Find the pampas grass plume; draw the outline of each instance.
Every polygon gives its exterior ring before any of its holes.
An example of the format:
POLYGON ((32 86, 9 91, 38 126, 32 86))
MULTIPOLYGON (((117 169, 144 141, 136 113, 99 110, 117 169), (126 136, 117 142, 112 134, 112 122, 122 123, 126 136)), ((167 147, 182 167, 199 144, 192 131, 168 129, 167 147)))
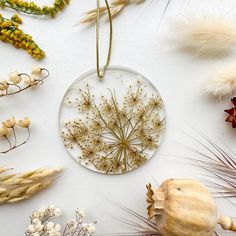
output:
POLYGON ((183 17, 172 22, 171 26, 171 30, 174 34, 174 40, 179 48, 193 54, 200 56, 209 57, 213 57, 222 56, 229 53, 236 44, 236 25, 230 21, 223 17, 215 15, 210 15, 206 16, 197 16, 183 17))
POLYGON ((236 92, 236 62, 231 64, 226 64, 226 65, 220 68, 221 69, 217 71, 212 74, 211 78, 206 84, 206 91, 211 94, 218 97, 220 99, 223 97, 232 97, 236 92))

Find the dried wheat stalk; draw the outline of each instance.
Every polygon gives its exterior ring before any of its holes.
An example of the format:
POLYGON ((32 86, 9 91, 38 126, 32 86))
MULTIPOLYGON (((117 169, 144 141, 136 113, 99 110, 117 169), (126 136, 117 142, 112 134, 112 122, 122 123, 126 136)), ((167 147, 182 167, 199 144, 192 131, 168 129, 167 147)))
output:
MULTIPOLYGON (((112 0, 110 4, 110 8, 111 16, 114 17, 118 15, 127 5, 134 4, 139 4, 144 2, 146 0, 112 0)), ((97 9, 93 9, 89 11, 88 11, 84 17, 82 18, 80 22, 83 23, 94 23, 96 19, 97 15, 97 9)), ((107 14, 108 13, 107 8, 106 6, 101 6, 99 9, 101 17, 107 14)))
POLYGON ((42 168, 20 174, 8 174, 8 169, 2 168, 0 166, 0 204, 9 203, 13 203, 30 198, 34 195, 50 186, 62 171, 62 168, 42 168))

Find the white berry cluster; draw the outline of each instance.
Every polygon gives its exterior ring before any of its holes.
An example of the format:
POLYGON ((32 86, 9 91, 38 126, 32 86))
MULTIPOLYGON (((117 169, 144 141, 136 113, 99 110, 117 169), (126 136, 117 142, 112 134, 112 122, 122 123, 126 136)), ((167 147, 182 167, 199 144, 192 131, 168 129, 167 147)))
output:
POLYGON ((28 228, 28 229, 25 233, 26 236, 91 236, 95 234, 96 228, 95 226, 96 222, 86 223, 83 222, 87 212, 85 209, 77 209, 76 212, 76 218, 69 221, 66 225, 63 231, 61 230, 61 226, 51 221, 51 218, 60 216, 61 214, 61 210, 52 205, 47 208, 42 208, 34 212, 31 217, 31 223, 28 228))
POLYGON ((20 73, 16 71, 9 74, 8 79, 6 80, 0 80, 0 96, 5 96, 12 95, 18 93, 23 90, 24 90, 33 86, 36 86, 41 83, 47 76, 48 78, 49 73, 47 69, 38 67, 33 67, 30 75, 25 73, 20 73), (47 73, 47 75, 42 78, 40 78, 42 75, 45 70, 47 73))

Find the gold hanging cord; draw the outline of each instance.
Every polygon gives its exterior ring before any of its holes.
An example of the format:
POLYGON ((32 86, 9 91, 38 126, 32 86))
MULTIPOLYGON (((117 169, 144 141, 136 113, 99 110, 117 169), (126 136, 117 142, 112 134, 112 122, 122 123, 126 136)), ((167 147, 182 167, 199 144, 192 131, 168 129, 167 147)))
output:
POLYGON ((100 0, 97 0, 97 8, 96 27, 96 61, 97 77, 98 75, 99 79, 103 79, 104 76, 108 66, 109 66, 110 60, 111 59, 112 43, 113 30, 112 23, 112 17, 108 0, 105 0, 106 5, 108 13, 109 21, 109 29, 110 33, 109 40, 109 47, 107 56, 106 63, 102 70, 100 70, 100 64, 99 45, 99 37, 100 13, 100 0))

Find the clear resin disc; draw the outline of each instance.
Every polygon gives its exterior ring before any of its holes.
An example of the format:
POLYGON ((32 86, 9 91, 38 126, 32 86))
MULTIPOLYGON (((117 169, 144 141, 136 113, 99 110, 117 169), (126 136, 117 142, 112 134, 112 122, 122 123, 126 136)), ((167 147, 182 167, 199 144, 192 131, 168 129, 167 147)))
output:
POLYGON ((61 137, 66 148, 72 157, 80 164, 91 170, 101 173, 108 174, 119 174, 128 172, 141 166, 154 155, 162 139, 165 127, 165 111, 163 103, 159 93, 150 81, 140 74, 127 68, 112 66, 107 70, 105 77, 102 81, 97 78, 96 70, 93 70, 79 77, 70 87, 66 92, 60 107, 59 118, 59 127, 61 137))

